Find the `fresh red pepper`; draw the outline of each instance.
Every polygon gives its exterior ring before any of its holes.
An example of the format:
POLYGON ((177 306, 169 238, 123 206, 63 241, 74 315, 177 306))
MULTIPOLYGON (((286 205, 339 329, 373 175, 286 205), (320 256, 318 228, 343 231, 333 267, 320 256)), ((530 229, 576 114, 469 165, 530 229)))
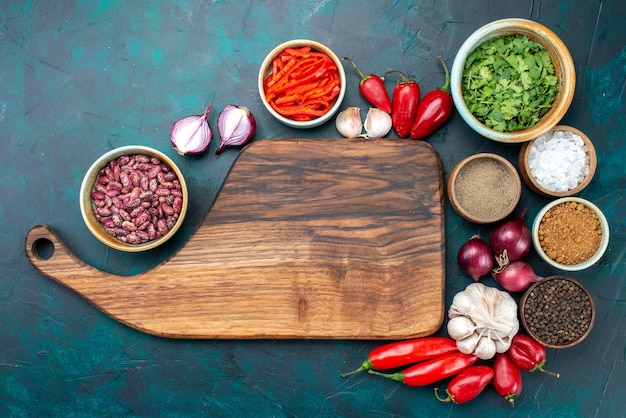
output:
POLYGON ((371 73, 366 76, 350 58, 344 57, 342 58, 349 62, 356 70, 360 77, 359 89, 362 95, 367 101, 389 114, 392 112, 392 105, 383 80, 380 76, 371 73))
POLYGON ((436 58, 442 63, 446 76, 444 85, 441 88, 433 90, 426 94, 418 104, 417 114, 410 130, 410 137, 413 139, 422 139, 428 136, 447 121, 452 114, 453 106, 453 101, 449 91, 450 77, 447 65, 441 56, 436 58))
POLYGON ((383 74, 382 78, 384 79, 390 74, 395 73, 400 75, 401 79, 396 85, 393 92, 391 101, 392 107, 392 126, 397 135, 401 138, 405 138, 408 136, 413 123, 416 117, 418 105, 420 97, 420 88, 416 80, 410 79, 402 72, 393 70, 383 74))
POLYGON ((520 369, 513 363, 510 357, 507 353, 498 353, 495 358, 493 367, 494 369, 494 375, 493 382, 496 392, 512 407, 514 407, 514 402, 516 398, 518 398, 522 391, 522 377, 520 369))
POLYGON ((492 380, 494 375, 494 371, 491 367, 484 365, 472 366, 462 371, 451 380, 448 385, 446 391, 448 398, 440 398, 438 394, 438 389, 435 387, 435 395, 437 399, 443 402, 447 402, 452 401, 457 404, 465 403, 477 397, 487 386, 492 380))
POLYGON ((357 373, 364 370, 376 369, 379 370, 386 370, 408 365, 426 360, 446 354, 457 352, 456 341, 450 338, 442 337, 426 337, 422 338, 408 340, 386 344, 376 348, 370 352, 368 358, 364 360, 359 368, 351 372, 342 374, 343 378, 357 373))
POLYGON ((334 103, 341 90, 340 81, 337 66, 326 54, 312 50, 311 47, 306 46, 299 48, 286 48, 272 60, 272 71, 264 81, 264 91, 266 99, 272 108, 281 115, 293 120, 310 120, 326 114, 334 103))
POLYGON ((416 364, 402 371, 390 374, 381 373, 373 370, 368 370, 369 373, 401 382, 409 386, 425 386, 454 375, 467 368, 473 365, 479 358, 474 355, 458 352, 441 356, 425 361, 416 364))
POLYGON ((545 347, 530 337, 518 333, 512 340, 508 352, 514 364, 521 370, 532 372, 538 370, 544 373, 549 374, 558 378, 560 375, 556 373, 545 370, 543 367, 546 361, 546 352, 545 347))

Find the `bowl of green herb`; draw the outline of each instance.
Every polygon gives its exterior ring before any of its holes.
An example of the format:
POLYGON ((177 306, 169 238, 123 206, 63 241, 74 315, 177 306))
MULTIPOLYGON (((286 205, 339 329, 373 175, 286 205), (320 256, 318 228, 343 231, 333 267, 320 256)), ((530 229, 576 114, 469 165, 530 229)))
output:
POLYGON ((560 38, 552 31, 540 23, 525 19, 510 18, 495 21, 483 26, 470 35, 457 52, 451 71, 451 92, 457 111, 470 127, 483 136, 499 142, 518 143, 535 139, 558 124, 568 110, 574 95, 576 80, 574 64, 568 49, 560 38))

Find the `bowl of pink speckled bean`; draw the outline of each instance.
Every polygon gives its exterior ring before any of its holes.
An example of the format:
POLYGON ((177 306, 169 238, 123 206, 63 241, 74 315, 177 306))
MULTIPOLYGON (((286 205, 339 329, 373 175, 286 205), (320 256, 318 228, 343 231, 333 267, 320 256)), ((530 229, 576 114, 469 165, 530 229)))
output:
POLYGON ((146 146, 131 145, 117 148, 106 153, 96 160, 86 172, 80 190, 80 207, 82 216, 88 228, 98 240, 110 247, 120 251, 133 252, 145 251, 157 247, 171 238, 181 226, 186 213, 188 202, 188 191, 182 173, 173 161, 160 151, 146 146))

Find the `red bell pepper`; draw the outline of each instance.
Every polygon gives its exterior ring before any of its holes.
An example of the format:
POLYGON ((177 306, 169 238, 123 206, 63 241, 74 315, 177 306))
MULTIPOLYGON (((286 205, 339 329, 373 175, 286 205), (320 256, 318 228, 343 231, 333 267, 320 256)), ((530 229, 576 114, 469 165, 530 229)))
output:
POLYGON ((359 89, 362 95, 367 101, 389 114, 391 114, 392 110, 391 102, 382 78, 375 74, 371 74, 365 75, 350 58, 344 57, 342 58, 349 62, 356 70, 360 77, 359 89))
POLYGON ((286 48, 272 60, 272 71, 264 81, 265 98, 275 111, 283 116, 293 120, 310 120, 323 115, 331 108, 341 89, 337 66, 325 53, 313 51, 309 46, 298 48, 286 48))
POLYGON ((545 347, 530 337, 518 333, 512 340, 508 352, 514 364, 522 370, 531 372, 538 370, 544 373, 549 374, 558 378, 560 375, 556 373, 545 370, 543 367, 546 361, 546 352, 545 347))
POLYGON ((428 136, 447 121, 452 114, 453 106, 453 100, 449 93, 450 75, 446 63, 440 55, 437 59, 442 63, 446 76, 445 83, 441 88, 433 90, 426 94, 419 103, 416 117, 410 130, 410 137, 413 139, 422 139, 428 136))
POLYGON ((401 79, 396 85, 393 92, 391 101, 392 107, 392 126, 397 135, 401 138, 406 138, 409 134, 411 127, 416 116, 420 97, 420 88, 416 80, 410 79, 402 72, 393 70, 383 74, 382 78, 384 79, 390 74, 395 73, 400 75, 401 79))
POLYGON ((494 375, 494 371, 491 367, 484 365, 472 366, 462 371, 451 380, 448 385, 446 391, 448 398, 440 398, 438 394, 438 389, 435 387, 435 395, 437 399, 443 402, 447 402, 452 401, 457 404, 463 404, 477 397, 487 386, 492 380, 494 375))
POLYGON ((425 386, 454 375, 467 368, 473 365, 479 358, 474 355, 458 352, 441 356, 422 362, 416 364, 402 371, 390 374, 382 373, 368 369, 368 373, 380 376, 401 382, 409 386, 425 386))
POLYGON ((386 370, 408 365, 426 360, 446 354, 454 353, 458 351, 456 341, 450 338, 442 337, 425 337, 386 344, 373 349, 369 354, 368 358, 364 360, 359 368, 351 372, 345 373, 340 376, 346 377, 364 370, 376 369, 379 370, 386 370))

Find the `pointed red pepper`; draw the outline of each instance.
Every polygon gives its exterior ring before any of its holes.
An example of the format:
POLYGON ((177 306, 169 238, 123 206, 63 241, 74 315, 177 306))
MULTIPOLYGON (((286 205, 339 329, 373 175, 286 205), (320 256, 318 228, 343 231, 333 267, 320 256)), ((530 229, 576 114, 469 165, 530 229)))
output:
POLYGON ((494 372, 490 366, 484 365, 476 365, 468 368, 462 371, 453 378, 449 383, 446 390, 447 398, 441 398, 438 394, 438 389, 435 387, 435 397, 442 402, 447 402, 451 401, 457 404, 463 404, 477 397, 487 386, 493 380, 494 372))
POLYGON ((447 121, 452 114, 453 106, 453 100, 449 93, 450 75, 446 64, 442 57, 438 55, 437 59, 442 63, 446 76, 444 85, 440 88, 431 91, 424 96, 418 105, 416 118, 410 130, 410 137, 413 139, 422 139, 428 136, 447 121))
POLYGON ((346 377, 357 373, 361 371, 374 369, 379 370, 386 370, 408 365, 444 355, 447 354, 458 352, 456 341, 450 338, 444 337, 424 337, 385 344, 374 349, 370 352, 367 358, 362 363, 359 368, 351 372, 344 373, 340 376, 346 377))
POLYGON ((420 88, 416 80, 410 79, 403 73, 399 71, 392 70, 383 74, 382 78, 384 79, 390 74, 395 73, 400 75, 401 79, 396 85, 393 92, 391 101, 392 105, 392 126, 397 135, 401 138, 406 138, 409 134, 411 127, 416 116, 420 97, 420 88))
POLYGON ((558 378, 559 374, 545 370, 543 367, 546 361, 546 352, 545 347, 533 339, 523 334, 517 334, 513 338, 508 352, 514 364, 522 370, 531 372, 538 370, 544 373, 549 374, 558 378))
POLYGON ((425 386, 434 383, 452 376, 473 365, 479 358, 474 355, 457 352, 438 357, 418 363, 402 371, 390 374, 382 373, 372 370, 368 370, 368 373, 380 376, 401 382, 408 386, 425 386))
POLYGON ((359 89, 362 95, 367 101, 389 114, 392 114, 392 107, 390 99, 385 87, 383 79, 379 76, 375 74, 371 74, 365 75, 350 58, 344 57, 342 58, 349 62, 355 68, 361 79, 359 85, 359 89))
POLYGON ((513 363, 510 357, 507 353, 497 353, 493 365, 494 372, 493 383, 495 389, 499 396, 503 398, 511 407, 514 407, 514 402, 522 392, 522 377, 520 369, 513 363))

